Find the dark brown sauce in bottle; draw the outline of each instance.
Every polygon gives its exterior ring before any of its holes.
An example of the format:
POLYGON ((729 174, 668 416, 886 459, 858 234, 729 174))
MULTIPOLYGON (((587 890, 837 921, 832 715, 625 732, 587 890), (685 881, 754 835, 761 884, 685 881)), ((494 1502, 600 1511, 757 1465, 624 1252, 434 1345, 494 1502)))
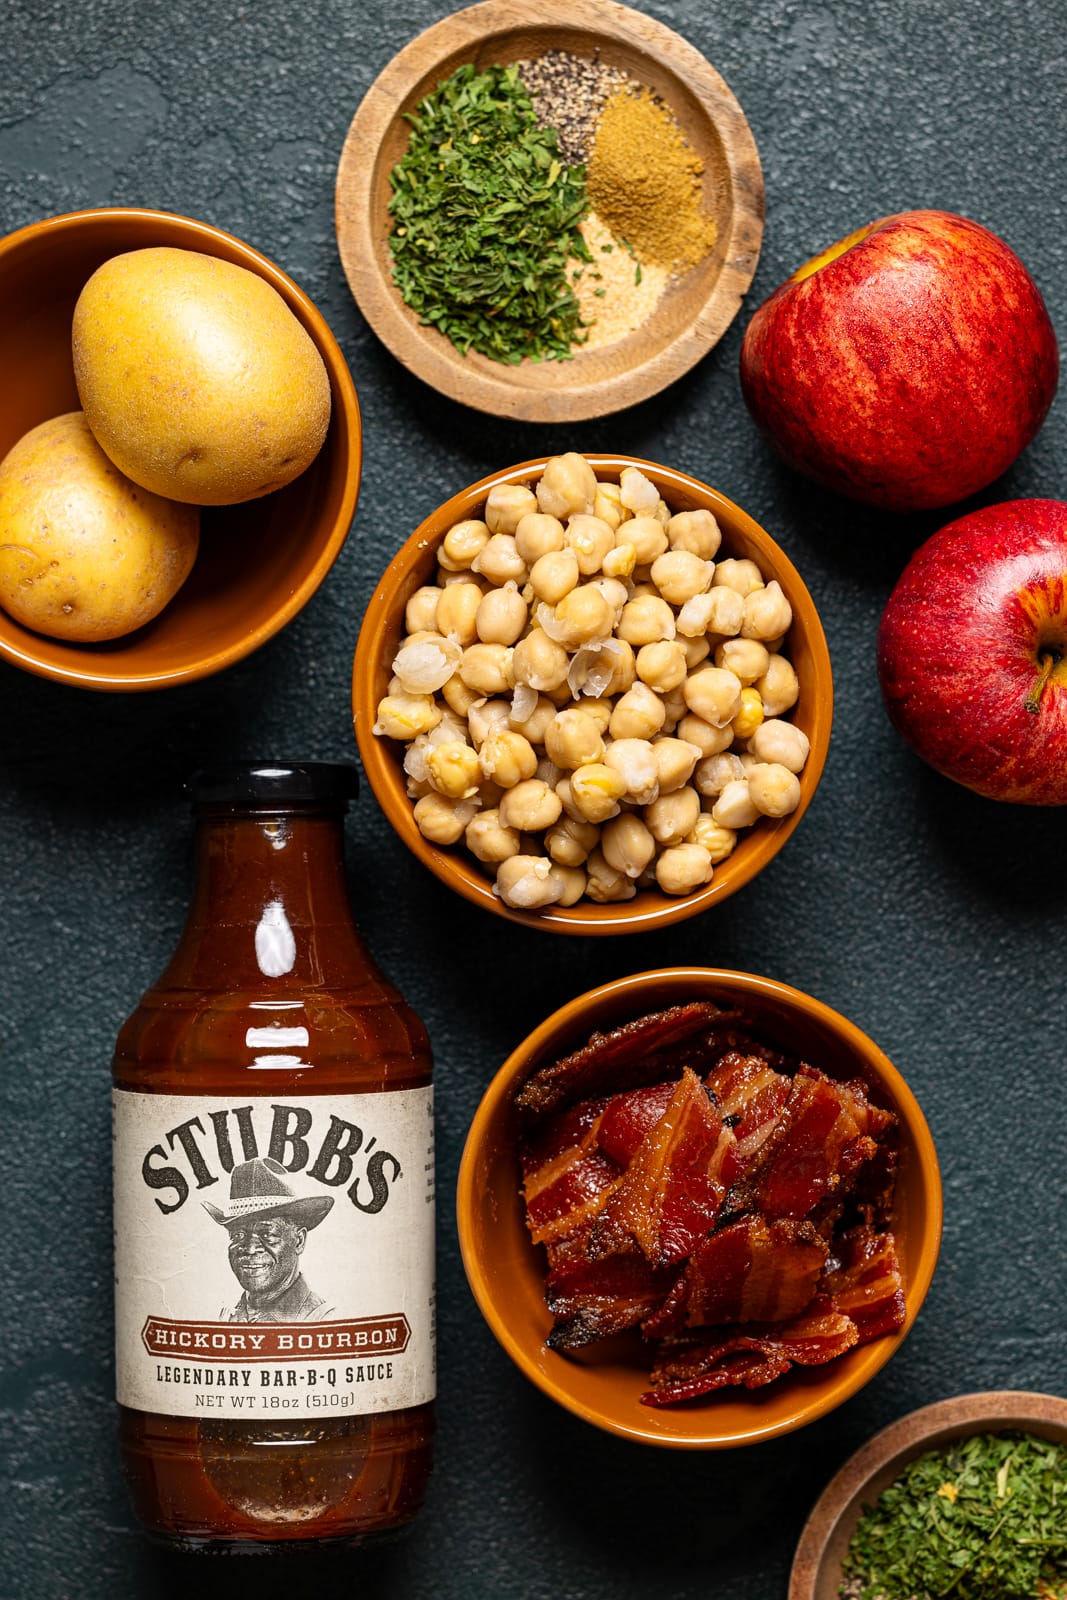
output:
POLYGON ((423 1024, 375 968, 351 917, 343 869, 343 814, 357 779, 349 766, 309 763, 293 766, 243 765, 198 775, 191 786, 198 823, 198 876, 189 919, 171 963, 124 1026, 116 1048, 116 1289, 121 1452, 136 1514, 147 1529, 188 1546, 363 1541, 399 1528, 419 1511, 430 1466, 433 1428, 432 1185, 431 1057, 423 1024), (414 1144, 393 1126, 401 1105, 416 1131, 414 1144), (390 1406, 398 1381, 419 1403, 390 1406), (406 1204, 418 1224, 395 1232, 406 1204), (404 1261, 420 1241, 429 1261, 404 1261), (283 1348, 275 1360, 261 1359, 268 1341, 283 1348))

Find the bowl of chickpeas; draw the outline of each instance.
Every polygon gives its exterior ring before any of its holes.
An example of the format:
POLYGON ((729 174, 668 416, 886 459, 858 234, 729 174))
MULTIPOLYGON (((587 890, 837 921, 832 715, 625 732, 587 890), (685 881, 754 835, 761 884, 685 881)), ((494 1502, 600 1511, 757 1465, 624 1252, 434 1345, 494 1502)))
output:
POLYGON ((610 934, 646 930, 696 914, 738 890, 769 862, 794 832, 818 786, 830 738, 833 691, 829 652, 815 606, 796 568, 767 532, 726 496, 693 477, 637 458, 570 452, 517 465, 464 488, 425 519, 391 561, 368 605, 355 651, 352 690, 354 727, 366 778, 396 833, 440 880, 470 901, 511 920, 557 933, 610 934))

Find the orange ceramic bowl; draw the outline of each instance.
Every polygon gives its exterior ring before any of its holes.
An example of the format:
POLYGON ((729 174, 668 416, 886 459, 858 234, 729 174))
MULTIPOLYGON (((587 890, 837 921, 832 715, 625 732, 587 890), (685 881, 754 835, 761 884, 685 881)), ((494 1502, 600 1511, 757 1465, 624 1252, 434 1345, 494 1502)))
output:
POLYGON ((352 688, 354 725, 364 771, 382 809, 404 843, 444 883, 471 902, 515 922, 553 932, 602 935, 645 931, 690 917, 733 894, 768 864, 795 831, 818 786, 829 745, 833 702, 832 672, 827 644, 815 605, 796 568, 767 532, 722 493, 685 474, 630 456, 587 455, 599 478, 617 481, 623 468, 635 465, 654 483, 673 512, 705 508, 714 513, 722 531, 721 556, 755 559, 767 581, 777 577, 793 609, 793 621, 783 648, 799 676, 799 700, 787 717, 808 735, 811 750, 801 778, 801 800, 793 814, 775 821, 766 818, 741 834, 734 852, 715 869, 711 883, 686 896, 668 896, 656 888, 642 889, 630 901, 602 904, 583 899, 571 907, 529 911, 511 909, 493 894, 493 877, 462 845, 446 848, 429 843, 417 828, 403 773, 404 745, 372 735, 378 703, 385 694, 393 660, 404 633, 404 607, 416 588, 435 581, 437 550, 453 523, 481 515, 489 490, 500 483, 534 484, 544 471, 547 458, 530 461, 482 479, 444 503, 416 529, 387 567, 368 605, 355 652, 352 688))
POLYGON ((924 1116, 903 1078, 873 1041, 845 1018, 811 996, 768 978, 723 969, 681 968, 647 972, 614 981, 582 995, 550 1016, 516 1048, 492 1081, 472 1121, 459 1172, 457 1211, 460 1245, 470 1287, 494 1335, 521 1371, 556 1403, 606 1431, 643 1442, 683 1449, 728 1449, 769 1439, 814 1422, 856 1393, 894 1356, 918 1315, 931 1282, 941 1243, 942 1197, 937 1155, 924 1116), (544 1249, 529 1242, 520 1192, 519 1121, 513 1098, 535 1068, 582 1045, 590 1034, 673 1004, 700 999, 741 1006, 760 1040, 803 1057, 835 1078, 863 1077, 872 1100, 899 1116, 902 1148, 892 1220, 905 1286, 907 1313, 905 1326, 820 1367, 797 1368, 760 1390, 724 1389, 697 1403, 659 1408, 642 1405, 639 1396, 648 1388, 649 1352, 635 1331, 571 1355, 556 1354, 544 1344, 553 1323, 544 1300, 544 1249))
POLYGON ((70 351, 73 306, 88 277, 110 256, 136 249, 166 245, 216 256, 251 270, 274 287, 312 337, 326 365, 332 392, 332 416, 326 440, 313 465, 282 491, 242 504, 203 510, 200 549, 191 575, 160 616, 132 634, 103 644, 72 644, 31 632, 0 610, 0 655, 31 672, 77 686, 112 691, 152 689, 206 677, 252 653, 296 615, 322 582, 346 539, 356 505, 362 460, 360 414, 354 385, 342 353, 327 324, 304 293, 276 266, 248 245, 207 224, 152 210, 110 208, 59 215, 0 239, 0 368, 6 376, 0 395, 0 458, 29 430, 48 418, 80 408, 70 351))

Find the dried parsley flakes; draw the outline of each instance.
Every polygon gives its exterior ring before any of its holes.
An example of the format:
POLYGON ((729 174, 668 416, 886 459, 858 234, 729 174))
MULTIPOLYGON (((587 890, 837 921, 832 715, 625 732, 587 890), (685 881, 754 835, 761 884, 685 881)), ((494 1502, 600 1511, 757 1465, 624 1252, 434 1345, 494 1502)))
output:
POLYGON ((842 1594, 861 1600, 1030 1600, 1067 1597, 1067 1447, 1025 1433, 978 1434, 942 1451, 928 1452, 909 1464, 871 1507, 865 1507, 844 1560, 842 1594))
POLYGON ((523 359, 567 359, 584 335, 577 299, 564 274, 568 260, 591 258, 578 226, 587 210, 584 169, 562 165, 555 131, 538 125, 530 97, 515 66, 490 66, 481 72, 468 63, 437 86, 409 117, 412 127, 408 149, 391 174, 393 231, 390 238, 395 280, 404 299, 424 323, 435 326, 464 353, 472 349, 500 362, 516 364, 523 359))

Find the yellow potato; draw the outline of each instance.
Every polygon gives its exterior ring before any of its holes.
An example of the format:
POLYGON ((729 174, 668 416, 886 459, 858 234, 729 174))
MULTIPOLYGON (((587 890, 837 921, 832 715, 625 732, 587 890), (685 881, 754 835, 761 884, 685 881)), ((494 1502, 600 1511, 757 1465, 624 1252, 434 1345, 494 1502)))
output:
POLYGON ((20 623, 40 633, 75 642, 97 642, 121 637, 154 618, 177 592, 193 565, 199 544, 199 510, 144 491, 121 474, 96 443, 82 412, 72 412, 42 423, 18 440, 0 464, 0 605, 20 623))
POLYGON ((79 396, 89 424, 105 452, 126 475, 152 492, 190 503, 219 506, 260 497, 290 482, 310 464, 322 446, 329 423, 331 400, 327 370, 314 342, 273 287, 248 269, 194 251, 158 246, 109 258, 87 281, 76 305, 73 323, 73 357, 79 396))

